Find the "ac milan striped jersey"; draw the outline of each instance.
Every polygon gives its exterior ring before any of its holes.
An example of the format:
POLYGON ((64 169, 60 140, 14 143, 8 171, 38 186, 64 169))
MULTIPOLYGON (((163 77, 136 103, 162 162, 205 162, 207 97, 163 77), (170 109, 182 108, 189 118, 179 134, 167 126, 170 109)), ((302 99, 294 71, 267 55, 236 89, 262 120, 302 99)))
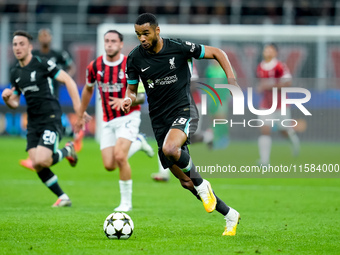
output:
POLYGON ((86 75, 86 86, 93 86, 97 83, 102 102, 103 116, 103 121, 107 122, 115 118, 123 116, 128 114, 136 110, 140 110, 140 105, 132 106, 129 113, 125 113, 121 110, 113 110, 109 104, 109 97, 125 98, 125 96, 127 85, 127 81, 125 73, 126 67, 127 57, 121 54, 119 60, 114 62, 110 62, 106 60, 106 55, 104 54, 93 61, 88 65, 86 75))
MULTIPOLYGON (((256 73, 261 83, 261 79, 266 79, 268 80, 263 82, 271 82, 274 88, 277 83, 279 83, 281 79, 285 79, 286 80, 291 79, 291 75, 289 70, 287 66, 283 63, 274 58, 274 59, 267 63, 263 61, 258 65, 256 73)), ((264 109, 270 109, 272 105, 273 99, 272 89, 268 90, 264 90, 263 95, 261 102, 260 103, 260 107, 264 109)), ((277 109, 281 109, 281 90, 278 90, 277 97, 277 109)))

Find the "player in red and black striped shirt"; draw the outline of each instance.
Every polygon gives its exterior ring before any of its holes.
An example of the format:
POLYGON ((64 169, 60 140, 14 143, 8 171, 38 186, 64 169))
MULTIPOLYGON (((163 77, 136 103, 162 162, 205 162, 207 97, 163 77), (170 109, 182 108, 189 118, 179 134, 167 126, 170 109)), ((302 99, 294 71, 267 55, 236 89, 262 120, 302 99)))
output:
POLYGON ((276 44, 270 43, 265 45, 263 52, 263 59, 259 64, 256 71, 257 76, 259 79, 258 91, 262 94, 262 99, 260 103, 260 109, 270 109, 273 103, 273 94, 272 89, 277 87, 277 110, 269 115, 263 115, 258 117, 263 121, 264 124, 261 128, 261 134, 258 139, 258 143, 260 158, 259 163, 265 165, 270 164, 271 143, 272 145, 271 132, 276 129, 280 130, 283 136, 289 139, 292 144, 293 154, 295 156, 299 155, 300 147, 299 139, 293 128, 276 125, 272 127, 272 122, 266 120, 274 120, 279 121, 279 123, 285 119, 289 119, 291 115, 289 107, 286 115, 281 115, 281 88, 291 86, 292 81, 292 77, 287 66, 282 62, 277 59, 278 50, 276 44))
MULTIPOLYGON (((111 98, 117 102, 125 96, 126 88, 126 78, 125 74, 126 64, 127 57, 122 54, 117 55, 116 60, 112 62, 107 60, 108 54, 100 56, 95 60, 90 63, 87 68, 87 86, 93 86, 97 82, 98 87, 101 97, 102 101, 103 117, 103 121, 107 122, 112 120, 115 118, 127 115, 120 108, 112 107, 109 103, 111 98)), ((139 104, 132 107, 132 112, 141 110, 139 104)))
POLYGON ((124 113, 120 108, 121 103, 126 94, 127 81, 125 73, 127 58, 121 52, 123 45, 123 35, 115 30, 108 30, 104 36, 105 55, 100 56, 89 64, 87 68, 86 85, 82 92, 81 113, 76 125, 76 131, 80 130, 84 124, 84 114, 92 96, 94 89, 94 85, 97 84, 102 101, 103 119, 100 144, 104 166, 108 171, 112 171, 118 167, 120 171, 120 181, 119 181, 121 197, 121 202, 119 206, 113 210, 117 211, 130 211, 132 208, 132 188, 131 169, 127 159, 139 150, 144 150, 149 156, 153 156, 154 152, 142 135, 138 134, 140 122, 140 104, 144 103, 145 97, 144 93, 140 93, 134 105, 129 113, 124 113))

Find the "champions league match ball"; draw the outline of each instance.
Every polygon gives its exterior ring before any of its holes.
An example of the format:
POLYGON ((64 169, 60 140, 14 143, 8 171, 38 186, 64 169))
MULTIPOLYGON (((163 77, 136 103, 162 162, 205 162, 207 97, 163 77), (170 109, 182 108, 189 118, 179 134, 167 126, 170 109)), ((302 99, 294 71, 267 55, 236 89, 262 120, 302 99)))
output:
POLYGON ((128 239, 132 235, 134 227, 134 224, 130 216, 125 213, 121 212, 115 212, 111 214, 105 219, 103 227, 104 231, 104 232, 109 239, 128 239))

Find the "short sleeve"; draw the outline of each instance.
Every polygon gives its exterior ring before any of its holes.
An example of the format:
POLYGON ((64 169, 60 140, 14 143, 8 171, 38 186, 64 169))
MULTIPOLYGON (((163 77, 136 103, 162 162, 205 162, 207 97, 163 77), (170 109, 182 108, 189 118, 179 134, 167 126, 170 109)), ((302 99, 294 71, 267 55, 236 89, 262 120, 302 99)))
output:
POLYGON ((44 71, 46 71, 48 76, 54 79, 56 79, 59 74, 60 70, 57 66, 55 62, 51 60, 48 60, 44 58, 43 57, 40 61, 43 67, 44 71))
POLYGON ((205 49, 204 45, 198 44, 193 43, 188 41, 182 41, 178 39, 178 40, 176 41, 181 43, 181 47, 183 52, 187 57, 188 58, 202 59, 204 57, 205 53, 205 49))
POLYGON ((61 55, 63 64, 64 67, 67 68, 71 66, 73 62, 72 58, 71 58, 69 53, 66 51, 62 51, 61 55))
POLYGON ((15 87, 15 89, 14 94, 17 95, 21 95, 21 91, 20 90, 17 82, 21 79, 20 78, 15 76, 15 69, 11 70, 10 76, 11 88, 15 87))
POLYGON ((94 86, 96 81, 96 77, 95 74, 96 73, 94 69, 95 61, 93 61, 87 66, 86 73, 86 85, 90 87, 94 86))
POLYGON ((130 55, 129 55, 127 59, 126 75, 127 79, 127 83, 130 85, 134 85, 138 84, 139 80, 139 75, 136 68, 134 67, 132 59, 134 58, 130 55))
POLYGON ((281 78, 288 79, 292 78, 291 74, 286 64, 282 63, 282 74, 281 78))
POLYGON ((256 76, 257 78, 261 78, 261 68, 259 63, 256 69, 256 76))

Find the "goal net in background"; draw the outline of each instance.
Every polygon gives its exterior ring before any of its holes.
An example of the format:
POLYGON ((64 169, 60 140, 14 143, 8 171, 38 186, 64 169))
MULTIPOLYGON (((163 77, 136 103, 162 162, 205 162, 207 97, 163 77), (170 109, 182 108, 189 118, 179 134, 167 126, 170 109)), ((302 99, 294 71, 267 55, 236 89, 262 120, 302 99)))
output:
MULTIPOLYGON (((299 121, 298 129, 301 140, 318 141, 331 141, 336 142, 340 141, 338 133, 340 129, 340 85, 339 81, 340 73, 340 28, 325 26, 277 26, 267 25, 263 26, 195 25, 160 25, 161 37, 178 38, 188 41, 217 47, 223 49, 227 54, 237 75, 240 86, 246 91, 247 87, 252 87, 256 90, 257 83, 255 72, 257 65, 261 60, 263 45, 267 42, 274 42, 279 48, 279 60, 286 63, 293 76, 293 87, 304 87, 312 93, 312 99, 304 105, 312 114, 312 116, 305 116, 297 107, 292 107, 292 118, 299 121)), ((124 35, 124 46, 123 53, 127 55, 139 43, 136 37, 133 24, 103 24, 98 26, 97 41, 97 55, 104 54, 104 42, 103 37, 105 32, 111 29, 116 29, 124 35)), ((258 129, 240 125, 229 128, 231 140, 253 140, 257 138, 259 133, 258 129)), ((207 83, 206 70, 213 60, 194 60, 200 80, 207 83)), ((147 105, 143 106, 142 113, 142 121, 141 130, 148 135, 152 135, 147 114, 147 105)), ((251 113, 247 112, 245 116, 231 116, 232 111, 230 109, 226 119, 232 119, 236 122, 241 119, 255 119, 251 113)), ((96 109, 97 124, 101 122, 101 106, 98 101, 96 109)), ((255 92, 254 96, 259 102, 259 96, 255 92)), ((229 102, 227 107, 231 108, 233 103, 229 102)), ((210 127, 206 123, 205 128, 210 127)), ((97 133, 97 138, 101 134, 97 133)))

